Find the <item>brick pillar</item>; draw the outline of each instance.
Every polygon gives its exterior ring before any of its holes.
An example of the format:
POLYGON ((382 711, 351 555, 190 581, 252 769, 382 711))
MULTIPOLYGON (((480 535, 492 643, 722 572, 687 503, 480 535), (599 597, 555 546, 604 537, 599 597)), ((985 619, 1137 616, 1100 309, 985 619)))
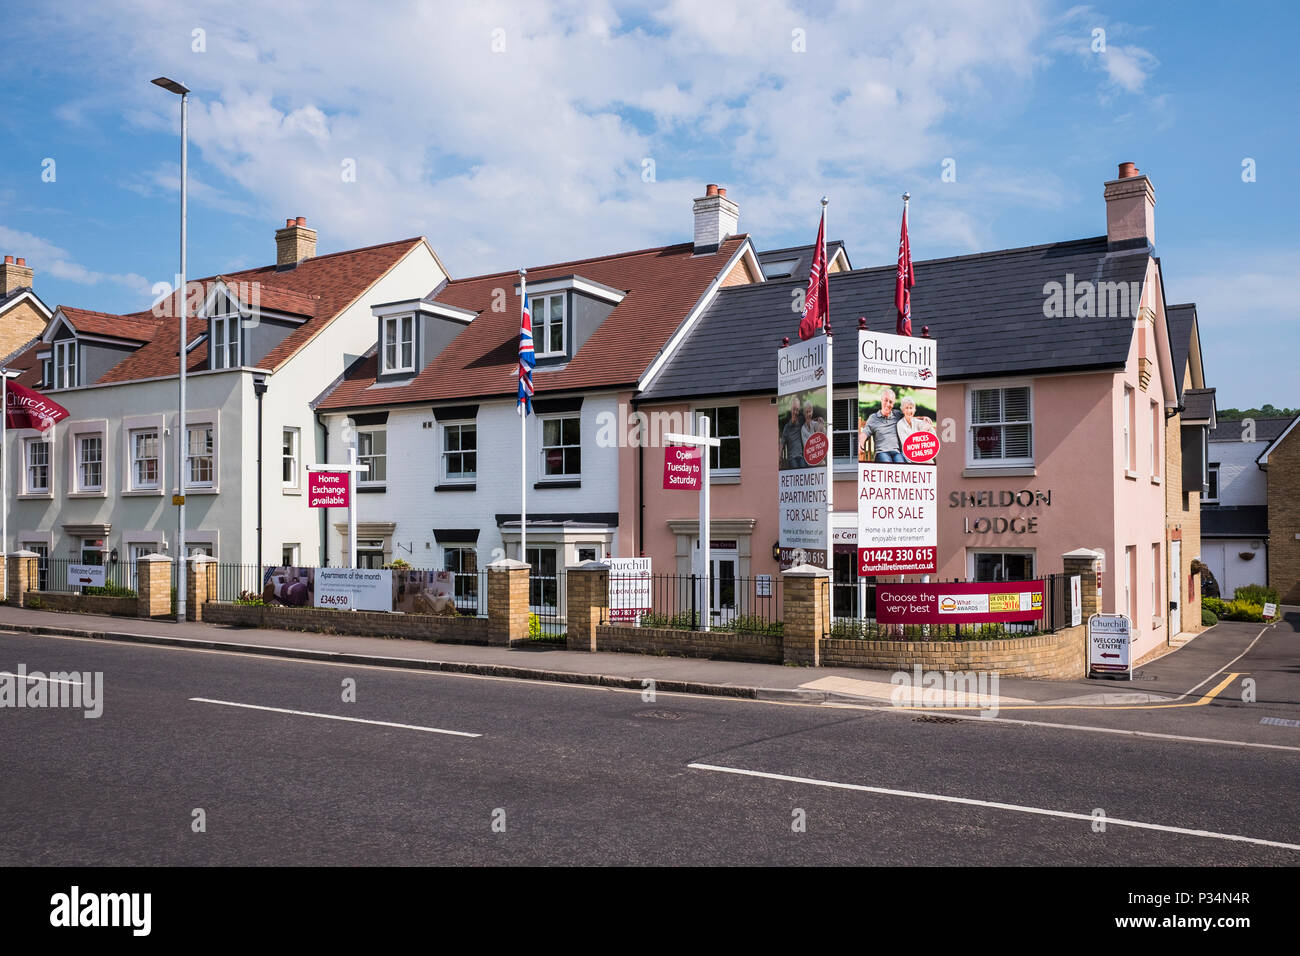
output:
POLYGON ((6 600, 13 606, 24 606, 26 593, 30 590, 34 590, 38 582, 38 556, 35 552, 21 550, 7 555, 5 566, 6 600))
POLYGON ((1079 575, 1081 579, 1081 620, 1086 625, 1089 615, 1102 612, 1098 601, 1097 582, 1101 566, 1100 560, 1097 554, 1086 549, 1080 549, 1062 555, 1065 576, 1079 575))
POLYGON ((605 621, 608 604, 608 566, 595 560, 566 568, 567 611, 566 617, 567 637, 566 647, 570 650, 596 651, 596 626, 605 621))
POLYGON ((161 554, 151 554, 137 558, 137 613, 140 618, 171 616, 172 558, 161 554))
POLYGON ((783 573, 783 659, 786 664, 820 666, 820 640, 829 637, 831 617, 830 590, 830 570, 806 564, 797 566, 783 573))
POLYGON ((202 621, 203 603, 215 599, 217 590, 216 576, 217 568, 216 558, 206 555, 200 554, 190 556, 187 561, 187 595, 186 618, 190 621, 202 621))
POLYGON ((518 560, 506 558, 488 564, 488 641, 490 645, 509 646, 512 641, 526 639, 528 635, 529 615, 529 565, 518 560))

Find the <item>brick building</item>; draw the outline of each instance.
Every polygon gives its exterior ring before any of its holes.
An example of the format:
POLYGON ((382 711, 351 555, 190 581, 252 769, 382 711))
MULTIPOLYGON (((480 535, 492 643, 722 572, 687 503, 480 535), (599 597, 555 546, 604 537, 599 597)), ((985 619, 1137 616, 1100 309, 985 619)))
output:
POLYGON ((1276 589, 1283 604, 1300 604, 1300 427, 1299 415, 1264 451, 1258 459, 1259 467, 1267 473, 1267 499, 1269 540, 1268 555, 1268 583, 1276 589))

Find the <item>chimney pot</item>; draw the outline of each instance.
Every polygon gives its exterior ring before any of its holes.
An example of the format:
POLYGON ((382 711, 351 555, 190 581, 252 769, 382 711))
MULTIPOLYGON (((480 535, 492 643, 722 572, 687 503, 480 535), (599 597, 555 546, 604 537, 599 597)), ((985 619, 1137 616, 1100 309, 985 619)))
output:
POLYGON ((726 197, 727 192, 725 187, 718 187, 717 194, 722 197, 726 197))
POLYGON ((16 261, 17 266, 26 266, 25 258, 20 257, 16 261))
POLYGON ((1118 178, 1122 179, 1127 178, 1131 178, 1140 174, 1134 162, 1124 162, 1119 164, 1118 171, 1118 178))
POLYGON ((6 255, 4 259, 4 264, 14 264, 14 257, 11 255, 6 255))
POLYGON ((296 218, 296 224, 299 226, 306 226, 306 217, 300 216, 296 218))
POLYGON ((295 220, 291 218, 286 218, 286 228, 292 227, 296 224, 295 220))
POLYGON ((706 197, 710 197, 714 196, 718 194, 718 186, 715 184, 706 184, 706 197))

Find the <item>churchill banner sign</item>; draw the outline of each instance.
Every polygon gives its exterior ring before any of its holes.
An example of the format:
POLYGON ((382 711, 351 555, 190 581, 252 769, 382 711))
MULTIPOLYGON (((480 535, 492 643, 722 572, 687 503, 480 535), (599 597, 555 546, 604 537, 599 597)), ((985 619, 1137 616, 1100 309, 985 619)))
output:
POLYGON ((31 389, 10 380, 7 385, 6 403, 6 423, 8 428, 15 429, 31 428, 41 431, 46 431, 58 422, 68 417, 69 411, 52 400, 31 389))
POLYGON ((937 341, 863 330, 859 331, 858 454, 858 535, 859 575, 925 574, 937 571, 937 458, 940 448, 937 425, 937 341))
POLYGON ((830 441, 830 337, 816 334, 813 338, 781 348, 778 353, 778 420, 779 542, 780 566, 784 569, 806 563, 829 568, 829 503, 831 454, 830 441))

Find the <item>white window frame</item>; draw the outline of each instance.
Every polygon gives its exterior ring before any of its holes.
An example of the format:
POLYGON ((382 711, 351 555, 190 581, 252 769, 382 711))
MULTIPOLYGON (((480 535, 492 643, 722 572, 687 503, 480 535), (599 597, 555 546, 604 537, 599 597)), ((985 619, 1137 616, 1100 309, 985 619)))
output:
POLYGON ((1136 609, 1134 603, 1136 597, 1133 586, 1136 557, 1136 545, 1124 547, 1123 579, 1124 609, 1122 613, 1127 615, 1135 628, 1137 625, 1136 609))
POLYGON ((74 338, 53 341, 53 354, 52 358, 54 373, 54 389, 77 387, 80 368, 78 341, 74 338))
POLYGON ((298 490, 301 486, 301 429, 297 427, 287 426, 282 428, 282 441, 281 472, 282 488, 286 490, 298 490), (286 463, 290 467, 292 476, 291 480, 285 480, 283 476, 286 463), (287 455, 284 450, 286 436, 289 437, 289 450, 287 455))
POLYGON ((69 428, 70 449, 69 464, 69 497, 106 497, 108 482, 108 444, 106 438, 106 422, 82 422, 69 428), (100 480, 99 485, 89 485, 84 481, 83 465, 88 464, 83 458, 83 441, 89 439, 98 439, 100 454, 99 462, 100 480))
POLYGON ((1153 617, 1161 618, 1160 584, 1163 576, 1163 570, 1161 556, 1161 544, 1154 541, 1151 546, 1152 562, 1152 609, 1153 617))
POLYGON ((133 491, 156 491, 161 487, 164 473, 164 448, 161 428, 154 425, 127 430, 128 471, 128 488, 133 491), (155 445, 153 459, 155 463, 156 478, 151 482, 143 481, 139 478, 137 466, 139 462, 148 459, 137 456, 137 439, 148 433, 153 433, 155 445))
POLYGON ((453 421, 439 422, 441 442, 440 455, 442 480, 447 483, 459 483, 474 484, 477 479, 478 444, 477 425, 476 419, 466 419, 453 421), (457 450, 449 450, 447 446, 448 436, 454 429, 463 441, 465 427, 473 429, 475 437, 475 446, 472 452, 467 452, 463 447, 457 450), (452 473, 447 465, 450 456, 461 456, 463 465, 463 456, 470 453, 475 456, 475 467, 473 472, 452 473))
POLYGON ((211 301, 213 309, 208 315, 209 325, 209 368, 214 370, 221 369, 233 369, 241 367, 242 351, 242 316, 234 299, 226 292, 218 291, 211 301), (234 354, 232 362, 231 355, 232 350, 234 354))
POLYGON ((412 313, 402 315, 386 316, 381 319, 381 341, 380 345, 381 367, 381 374, 412 372, 415 370, 415 317, 412 313), (404 361, 404 348, 409 348, 409 361, 404 361), (393 362, 389 360, 390 346, 393 352, 393 362))
POLYGON ((185 440, 185 488, 187 492, 194 491, 216 490, 219 472, 218 443, 218 430, 216 421, 187 421, 185 440), (207 454, 194 454, 193 433, 202 429, 211 430, 211 451, 207 454), (207 480, 195 479, 193 463, 205 458, 211 458, 211 477, 207 480))
POLYGON ((356 483, 358 487, 383 486, 387 480, 387 425, 376 427, 357 427, 357 460, 359 464, 369 460, 382 459, 384 464, 384 476, 379 478, 373 477, 373 469, 369 468, 364 472, 358 473, 356 483), (384 435, 384 451, 380 454, 373 453, 366 455, 362 453, 362 435, 368 435, 372 436, 377 433, 384 435))
POLYGON ((967 385, 965 399, 966 431, 965 444, 966 468, 971 469, 998 469, 1012 467, 1032 467, 1035 463, 1036 446, 1035 435, 1035 388, 1033 380, 990 380, 967 385), (983 427, 1003 427, 1008 424, 1028 424, 1030 455, 1026 457, 977 458, 975 454, 975 429, 983 427), (1004 418, 998 422, 975 422, 975 397, 977 392, 995 390, 1004 391, 1022 387, 1028 390, 1028 417, 1026 421, 1008 421, 1004 418))
POLYGON ((1160 481, 1162 477, 1160 437, 1162 418, 1161 406, 1155 401, 1150 401, 1151 432, 1150 449, 1150 465, 1151 477, 1153 481, 1160 481))
POLYGON ((54 443, 47 437, 26 438, 23 443, 23 462, 22 497, 28 496, 48 498, 53 496, 54 443), (32 470, 34 466, 32 462, 32 451, 36 445, 45 445, 45 483, 43 487, 37 487, 32 482, 32 470))
MULTIPOLYGON (((541 458, 539 480, 543 482, 581 479, 581 461, 583 456, 582 437, 582 418, 580 413, 573 412, 543 416, 539 416, 539 427, 541 431, 541 439, 539 443, 541 458), (551 473, 547 471, 547 450, 577 448, 579 458, 579 470, 575 472, 564 471, 551 473), (550 421, 562 422, 570 419, 577 420, 579 432, 577 445, 563 443, 563 424, 560 425, 561 443, 557 445, 545 445, 546 423, 550 421)), ((562 461, 567 461, 567 455, 562 455, 562 461)))
POLYGON ((529 296, 536 358, 544 358, 567 355, 567 340, 568 296, 566 292, 556 292, 529 296), (557 299, 561 302, 559 323, 561 331, 561 346, 559 350, 550 349, 550 328, 556 321, 550 318, 551 308, 547 308, 547 319, 539 325, 538 318, 538 303, 544 301, 552 301, 557 299))
POLYGON ((287 561, 284 566, 295 567, 300 566, 301 551, 301 547, 299 543, 282 543, 281 549, 282 553, 282 561, 284 561, 284 552, 287 550, 291 551, 291 560, 287 561))
POLYGON ((858 456, 859 450, 858 427, 857 418, 860 412, 859 398, 857 393, 842 392, 844 393, 832 393, 831 421, 830 426, 831 450, 834 468, 843 470, 848 469, 856 470, 859 463, 858 456), (838 429, 835 424, 835 410, 841 403, 852 403, 853 413, 850 417, 848 430, 838 429), (836 436, 846 433, 852 436, 850 457, 834 457, 836 436))
MULTIPOLYGON (((739 404, 725 404, 695 407, 692 411, 691 418, 696 433, 698 434, 700 416, 707 415, 710 419, 710 436, 723 441, 735 441, 737 448, 737 458, 740 454, 741 428, 740 420, 741 409, 739 404), (722 436, 718 430, 718 411, 734 408, 737 414, 736 431, 735 435, 722 436)), ((740 475, 741 466, 721 467, 721 445, 710 448, 710 477, 740 475), (720 464, 714 464, 714 452, 717 452, 716 460, 720 464)))
POLYGON ((1134 476, 1136 438, 1135 433, 1135 398, 1136 390, 1130 385, 1126 383, 1124 387, 1124 396, 1122 430, 1124 465, 1125 474, 1130 476, 1134 476))
POLYGON ((1037 549, 1033 548, 1003 547, 992 545, 985 546, 971 547, 967 549, 967 578, 971 581, 975 581, 976 556, 980 554, 1017 555, 1027 555, 1030 559, 1031 570, 1030 579, 1036 578, 1039 573, 1037 554, 1037 549))

